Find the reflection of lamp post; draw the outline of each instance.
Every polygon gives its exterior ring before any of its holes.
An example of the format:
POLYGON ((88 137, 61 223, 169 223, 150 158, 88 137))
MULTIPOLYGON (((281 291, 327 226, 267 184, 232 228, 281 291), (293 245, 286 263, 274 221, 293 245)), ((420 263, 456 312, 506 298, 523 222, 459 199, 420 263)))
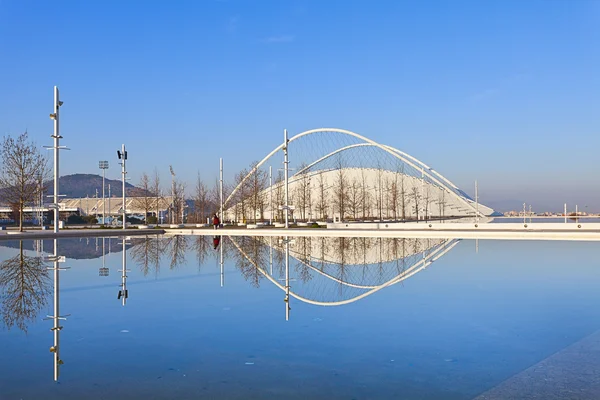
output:
POLYGON ((285 295, 284 299, 285 307, 286 321, 288 321, 291 309, 289 305, 290 293, 290 286, 289 265, 289 260, 290 252, 289 245, 295 241, 290 239, 286 236, 281 242, 285 245, 285 295))
POLYGON ((223 250, 224 244, 224 240, 220 242, 220 267, 221 283, 221 287, 225 286, 224 285, 224 248, 223 250))
POLYGON ((59 263, 64 262, 65 258, 58 255, 58 240, 54 238, 54 254, 46 258, 46 261, 52 261, 54 264, 53 268, 47 268, 53 271, 54 277, 54 307, 52 316, 47 316, 46 319, 52 319, 54 323, 52 329, 54 336, 54 341, 53 346, 50 347, 50 352, 54 354, 54 381, 58 381, 59 375, 59 366, 65 363, 60 358, 60 332, 63 327, 59 325, 59 320, 66 320, 66 316, 60 316, 59 289, 59 272, 68 268, 59 268, 59 263))
POLYGON ((105 237, 103 237, 102 240, 102 266, 99 271, 99 276, 108 276, 109 274, 109 269, 105 267, 105 237))
POLYGON ((106 211, 105 202, 105 172, 107 168, 108 170, 108 161, 99 161, 99 168, 102 169, 103 176, 102 187, 102 199, 103 207, 102 222, 102 226, 105 226, 106 211))
POLYGON ((290 290, 289 267, 289 241, 287 235, 285 238, 285 284, 286 294, 284 299, 286 310, 286 321, 288 321, 290 312, 289 299, 290 290))
POLYGON ((124 306, 126 305, 126 301, 128 297, 128 292, 126 284, 127 277, 126 273, 130 271, 126 267, 126 242, 127 238, 123 236, 122 243, 123 248, 122 261, 122 269, 119 271, 123 273, 121 277, 122 279, 121 288, 118 294, 118 299, 122 299, 122 305, 124 306))

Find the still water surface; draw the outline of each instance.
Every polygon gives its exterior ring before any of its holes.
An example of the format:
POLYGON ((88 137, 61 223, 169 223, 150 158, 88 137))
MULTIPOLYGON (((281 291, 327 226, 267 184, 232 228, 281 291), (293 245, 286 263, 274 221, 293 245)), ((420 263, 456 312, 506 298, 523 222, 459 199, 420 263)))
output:
POLYGON ((0 242, 0 280, 3 362, 0 366, 0 399, 170 399, 174 398, 241 399, 471 399, 600 328, 598 243, 564 242, 485 241, 426 239, 325 238, 175 237, 154 237, 126 240, 126 279, 122 275, 123 243, 120 239, 60 239, 58 253, 67 256, 59 275, 60 315, 70 315, 60 322, 59 380, 54 383, 53 320, 43 320, 53 314, 54 299, 52 262, 41 263, 37 257, 53 251, 53 241, 0 242), (124 280, 127 296, 118 297, 124 280))

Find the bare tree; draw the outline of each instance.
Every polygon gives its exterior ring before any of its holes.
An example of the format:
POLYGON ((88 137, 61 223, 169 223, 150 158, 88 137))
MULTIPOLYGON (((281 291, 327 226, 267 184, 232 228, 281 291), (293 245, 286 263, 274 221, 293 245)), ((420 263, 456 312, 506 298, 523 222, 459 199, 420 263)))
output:
POLYGON ((379 215, 379 219, 382 220, 383 218, 383 206, 384 202, 383 195, 383 169, 378 162, 377 169, 377 175, 376 206, 379 215))
POLYGON ((327 196, 328 198, 327 189, 327 181, 323 171, 319 171, 317 178, 317 190, 316 211, 319 215, 319 218, 323 220, 327 218, 327 196))
POLYGON ((249 184, 249 204, 253 212, 253 217, 254 223, 256 223, 259 215, 261 220, 263 219, 264 215, 263 215, 265 203, 265 191, 268 177, 264 171, 256 167, 259 162, 253 162, 249 168, 252 172, 248 180, 249 184))
POLYGON ((404 172, 405 167, 403 163, 400 168, 400 169, 396 170, 399 175, 400 183, 400 199, 399 197, 400 204, 400 208, 402 216, 402 220, 406 220, 406 210, 407 204, 406 193, 406 189, 405 182, 406 176, 404 172))
POLYGON ((416 187, 418 186, 412 186, 411 191, 411 195, 412 201, 414 204, 416 219, 418 223, 419 217, 419 209, 421 205, 420 200, 421 200, 421 196, 419 190, 420 189, 416 187))
POLYGON ((184 223, 183 216, 185 205, 185 194, 186 184, 176 178, 173 183, 173 202, 172 200, 173 221, 176 222, 179 218, 181 222, 179 223, 184 223))
POLYGON ((430 214, 429 208, 431 201, 431 196, 430 189, 431 185, 429 184, 424 185, 426 186, 425 191, 423 195, 424 199, 424 217, 426 221, 430 218, 429 212, 430 214))
POLYGON ((160 204, 160 200, 162 195, 160 184, 160 176, 159 172, 156 167, 153 174, 151 186, 151 190, 155 198, 156 220, 157 223, 159 223, 160 204))
POLYGON ((201 178, 200 172, 198 172, 197 177, 196 188, 196 192, 194 197, 194 201, 195 217, 197 223, 204 221, 207 215, 209 194, 207 188, 205 184, 201 178))
POLYGON ((340 220, 343 220, 345 215, 348 201, 349 183, 345 166, 343 164, 342 160, 339 156, 336 163, 335 181, 334 186, 334 204, 337 208, 339 212, 340 216, 340 220))
POLYGON ((367 216, 367 214, 370 214, 371 205, 372 205, 370 192, 369 193, 365 170, 366 169, 361 169, 361 185, 362 211, 362 215, 363 221, 367 216))
POLYGON ((4 198, 8 203, 17 207, 19 212, 19 230, 23 232, 23 211, 26 205, 31 204, 38 199, 40 194, 43 190, 43 186, 38 185, 40 180, 47 180, 49 172, 47 166, 47 160, 39 151, 34 142, 29 141, 28 134, 26 131, 15 139, 10 136, 5 136, 2 141, 1 152, 2 165, 0 175, 0 188, 3 192, 4 198))
POLYGON ((279 171, 275 181, 274 188, 274 197, 275 197, 274 201, 275 203, 274 208, 278 210, 277 215, 280 221, 284 219, 283 209, 278 208, 284 204, 285 200, 285 193, 283 172, 279 171))
POLYGON ((356 177, 352 181, 349 187, 348 196, 348 206, 349 212, 356 221, 359 213, 362 208, 363 200, 362 196, 364 192, 361 188, 360 184, 356 177))
POLYGON ((135 206, 142 209, 144 212, 144 222, 147 223, 148 221, 148 215, 151 211, 153 207, 154 199, 151 195, 151 186, 150 179, 147 173, 143 172, 140 178, 140 181, 138 187, 143 191, 142 195, 135 198, 135 206))
MULTIPOLYGON (((297 182, 295 187, 297 203, 297 208, 300 212, 300 218, 304 220, 307 219, 307 209, 311 210, 310 209, 311 205, 310 192, 310 177, 308 171, 305 171, 299 175, 295 177, 295 181, 297 182)), ((303 162, 299 167, 300 170, 303 170, 306 166, 303 162)))
POLYGON ((441 189, 439 193, 438 194, 438 200, 439 214, 440 220, 443 220, 444 218, 445 206, 446 203, 445 198, 445 190, 441 189))
POLYGON ((32 257, 24 254, 22 240, 19 244, 19 254, 0 263, 0 298, 2 302, 0 313, 4 322, 8 329, 15 325, 20 329, 27 333, 27 322, 35 320, 38 313, 47 303, 50 292, 50 279, 48 275, 46 266, 41 257, 32 257))
POLYGON ((235 184, 238 189, 233 199, 235 206, 234 212, 236 221, 241 219, 245 223, 246 215, 246 211, 248 204, 247 198, 248 196, 248 179, 244 180, 248 173, 248 172, 245 168, 235 176, 235 184))

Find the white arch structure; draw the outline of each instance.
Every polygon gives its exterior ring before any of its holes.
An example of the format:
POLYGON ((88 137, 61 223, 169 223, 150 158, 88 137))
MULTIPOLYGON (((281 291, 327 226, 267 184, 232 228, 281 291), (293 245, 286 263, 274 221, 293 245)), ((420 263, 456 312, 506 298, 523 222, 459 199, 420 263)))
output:
MULTIPOLYGON (((322 157, 305 168, 295 174, 296 175, 306 170, 310 167, 334 155, 346 150, 362 146, 372 146, 378 148, 403 162, 417 170, 421 170, 424 176, 426 176, 433 182, 446 191, 464 205, 476 215, 483 216, 482 212, 478 210, 459 188, 446 178, 423 162, 408 154, 390 146, 380 144, 357 133, 348 130, 336 128, 319 128, 305 131, 298 134, 289 139, 288 144, 305 136, 317 133, 338 133, 354 137, 364 142, 362 143, 354 144, 340 148, 322 157)), ((239 189, 249 177, 257 171, 264 163, 278 152, 284 148, 285 142, 278 146, 259 162, 239 183, 230 194, 224 202, 224 206, 227 206, 230 201, 239 189)))
MULTIPOLYGON (((425 269, 425 268, 448 252, 459 243, 459 240, 454 239, 449 242, 437 248, 410 267, 401 272, 400 274, 380 285, 374 286, 367 291, 350 299, 330 302, 326 302, 309 299, 290 290, 289 295, 305 303, 320 306, 339 306, 355 302, 365 298, 383 289, 401 282, 411 277, 425 269)), ((276 280, 258 265, 236 242, 233 237, 230 237, 231 241, 240 253, 268 280, 285 293, 287 293, 286 287, 276 280)), ((323 276, 331 278, 328 274, 323 276)), ((339 283, 339 280, 334 280, 339 283)))

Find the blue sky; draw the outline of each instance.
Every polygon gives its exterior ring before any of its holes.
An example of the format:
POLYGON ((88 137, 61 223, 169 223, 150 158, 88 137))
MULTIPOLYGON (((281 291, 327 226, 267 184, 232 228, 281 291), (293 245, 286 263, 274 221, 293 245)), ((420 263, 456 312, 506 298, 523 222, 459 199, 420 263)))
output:
POLYGON ((198 170, 211 182, 218 174, 218 158, 223 155, 228 176, 277 147, 285 127, 292 133, 323 126, 345 128, 400 149, 424 161, 471 193, 474 179, 478 179, 482 200, 515 200, 560 209, 564 200, 600 210, 600 186, 597 182, 598 170, 600 87, 600 1, 255 1, 68 1, 54 2, 0 0, 0 134, 16 135, 27 129, 38 145, 50 144, 52 87, 58 85, 65 104, 61 110, 61 132, 72 151, 63 155, 62 173, 98 173, 97 160, 110 160, 109 177, 120 177, 115 152, 123 142, 128 146, 131 183, 137 183, 140 174, 158 167, 166 184, 170 164, 191 189, 198 170))

